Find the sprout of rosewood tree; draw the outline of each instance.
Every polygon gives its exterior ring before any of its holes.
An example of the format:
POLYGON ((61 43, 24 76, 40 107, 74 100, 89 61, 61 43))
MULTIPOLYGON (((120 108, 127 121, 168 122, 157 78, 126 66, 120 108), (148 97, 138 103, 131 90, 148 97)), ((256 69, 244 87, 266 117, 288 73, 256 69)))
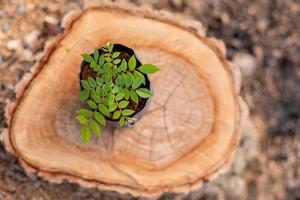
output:
POLYGON ((86 54, 82 55, 84 61, 88 63, 93 72, 97 76, 91 76, 86 79, 88 80, 80 80, 83 89, 79 95, 80 100, 84 102, 88 105, 88 108, 83 108, 77 111, 76 120, 84 126, 81 130, 82 141, 86 143, 91 139, 92 132, 97 136, 101 136, 101 126, 106 126, 106 120, 118 120, 120 128, 129 122, 129 123, 137 120, 132 116, 136 113, 131 107, 137 107, 131 105, 138 105, 140 97, 146 99, 152 96, 152 92, 146 86, 145 78, 146 74, 151 74, 157 72, 159 68, 151 64, 142 64, 141 66, 137 66, 137 61, 134 53, 128 60, 128 61, 120 56, 123 52, 114 51, 114 45, 107 43, 101 50, 101 56, 97 48, 92 55, 86 54))

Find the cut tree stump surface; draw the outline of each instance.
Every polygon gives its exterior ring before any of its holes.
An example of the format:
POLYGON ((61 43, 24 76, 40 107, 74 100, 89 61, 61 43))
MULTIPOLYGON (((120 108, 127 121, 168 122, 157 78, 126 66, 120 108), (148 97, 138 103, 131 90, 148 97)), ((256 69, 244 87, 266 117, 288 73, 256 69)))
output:
POLYGON ((65 179, 79 183, 84 186, 95 186, 101 189, 114 190, 120 193, 128 192, 135 196, 151 196, 170 191, 177 192, 188 192, 199 187, 203 181, 210 179, 229 163, 238 141, 240 133, 243 107, 239 94, 239 70, 225 60, 225 50, 222 42, 206 37, 200 25, 192 21, 179 18, 163 12, 154 11, 144 8, 137 8, 127 5, 106 4, 99 7, 90 6, 83 11, 70 13, 64 20, 65 31, 46 47, 44 58, 26 75, 16 88, 16 101, 9 104, 6 110, 9 128, 4 132, 3 139, 8 150, 17 156, 26 170, 35 172, 51 181, 61 181, 65 179), (132 128, 104 128, 101 138, 94 138, 88 145, 81 142, 80 126, 74 119, 75 111, 83 105, 78 101, 79 85, 79 73, 82 53, 92 52, 94 48, 103 46, 106 42, 123 44, 134 49, 143 63, 151 63, 159 66, 161 70, 150 77, 154 95, 144 115, 132 128))

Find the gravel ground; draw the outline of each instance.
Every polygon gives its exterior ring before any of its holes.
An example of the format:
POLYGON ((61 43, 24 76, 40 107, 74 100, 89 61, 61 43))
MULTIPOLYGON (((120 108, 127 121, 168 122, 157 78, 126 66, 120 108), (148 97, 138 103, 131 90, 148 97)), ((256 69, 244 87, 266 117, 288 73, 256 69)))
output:
MULTIPOLYGON (((164 199, 235 200, 300 200, 300 123, 299 119, 300 111, 300 61, 299 57, 300 47, 300 0, 222 0, 132 0, 136 5, 147 4, 158 9, 164 9, 190 16, 202 22, 207 29, 208 35, 224 40, 228 49, 228 57, 241 67, 243 78, 243 86, 242 93, 250 108, 252 123, 248 123, 239 148, 236 159, 230 172, 210 183, 205 184, 202 189, 187 196, 180 196, 168 193, 159 199, 164 199)), ((3 110, 7 100, 15 98, 13 91, 15 85, 36 60, 40 59, 45 42, 60 32, 59 24, 64 14, 70 10, 82 8, 83 4, 90 1, 78 0, 53 1, 23 0, 0 0, 0 126, 0 131, 6 126, 3 117, 3 110)), ((94 189, 84 189, 75 184, 66 183, 58 184, 51 184, 41 179, 35 175, 27 176, 15 158, 6 152, 0 143, 0 199, 56 199, 119 199, 114 193, 103 193, 94 189)), ((131 199, 128 195, 124 199, 131 199)))

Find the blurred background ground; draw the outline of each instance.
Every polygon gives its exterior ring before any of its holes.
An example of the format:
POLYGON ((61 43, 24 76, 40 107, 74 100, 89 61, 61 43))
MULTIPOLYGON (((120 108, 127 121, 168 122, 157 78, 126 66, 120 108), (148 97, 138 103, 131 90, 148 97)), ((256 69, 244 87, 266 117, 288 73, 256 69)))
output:
MULTIPOLYGON (((300 56, 300 0, 150 0, 132 0, 135 5, 147 4, 157 9, 164 9, 195 18, 203 23, 209 36, 213 36, 223 40, 226 44, 228 51, 227 56, 242 68, 243 84, 242 93, 250 109, 252 124, 248 124, 240 145, 235 162, 230 172, 210 183, 206 183, 202 189, 187 196, 176 196, 172 194, 165 194, 161 199, 237 200, 300 200, 300 56)), ((20 79, 41 56, 45 42, 62 31, 59 25, 63 15, 69 11, 81 8, 87 0, 56 0, 51 1, 37 0, 0 0, 0 132, 5 126, 3 114, 5 105, 8 99, 14 99, 14 86, 20 79)), ((93 189, 84 189, 75 184, 66 183, 58 184, 50 184, 34 175, 30 177, 26 175, 16 159, 5 151, 0 143, 0 199, 42 199, 118 199, 113 193, 103 193, 93 189)))

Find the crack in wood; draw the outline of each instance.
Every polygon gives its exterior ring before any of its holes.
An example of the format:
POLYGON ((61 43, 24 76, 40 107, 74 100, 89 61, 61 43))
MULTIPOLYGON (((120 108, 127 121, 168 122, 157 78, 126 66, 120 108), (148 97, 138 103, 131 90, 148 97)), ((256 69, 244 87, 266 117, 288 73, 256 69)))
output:
POLYGON ((151 148, 149 153, 149 157, 148 160, 152 160, 153 146, 152 147, 153 143, 154 134, 155 134, 153 131, 151 137, 150 142, 151 148))
POLYGON ((155 99, 152 100, 152 101, 162 107, 163 107, 163 104, 162 104, 155 99))
POLYGON ((145 190, 146 188, 140 183, 131 175, 125 171, 123 170, 122 170, 114 164, 112 163, 110 163, 111 167, 117 171, 122 174, 130 180, 137 186, 138 186, 142 189, 145 190))
POLYGON ((186 100, 186 102, 189 102, 190 103, 194 101, 205 99, 207 97, 209 97, 208 93, 207 95, 193 98, 191 99, 186 100))
POLYGON ((145 116, 152 113, 153 112, 163 109, 163 106, 150 110, 147 111, 142 115, 145 116))
POLYGON ((166 112, 166 107, 169 102, 171 98, 174 94, 180 85, 185 79, 187 76, 187 74, 185 74, 177 84, 176 84, 174 89, 172 90, 164 103, 163 108, 163 117, 165 133, 166 133, 167 137, 172 149, 175 150, 175 148, 173 144, 172 140, 170 136, 166 119, 167 119, 166 112))

